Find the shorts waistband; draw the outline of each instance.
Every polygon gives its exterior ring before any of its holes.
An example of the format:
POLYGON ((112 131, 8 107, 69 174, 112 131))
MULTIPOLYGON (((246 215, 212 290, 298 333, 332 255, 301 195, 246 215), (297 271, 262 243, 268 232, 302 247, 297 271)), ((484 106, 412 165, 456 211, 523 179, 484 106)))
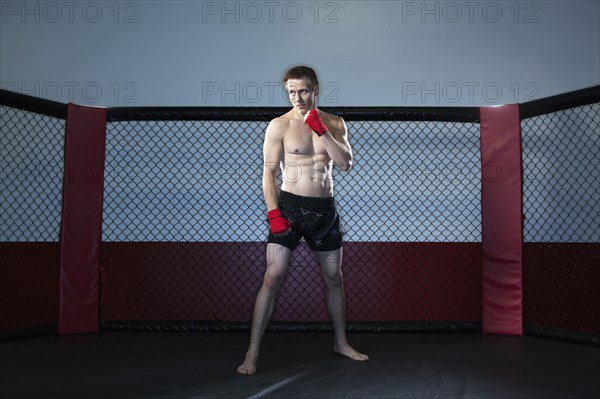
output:
POLYGON ((309 197, 301 196, 284 191, 280 191, 279 196, 279 200, 286 203, 296 206, 316 207, 331 207, 335 206, 335 202, 333 197, 309 197))

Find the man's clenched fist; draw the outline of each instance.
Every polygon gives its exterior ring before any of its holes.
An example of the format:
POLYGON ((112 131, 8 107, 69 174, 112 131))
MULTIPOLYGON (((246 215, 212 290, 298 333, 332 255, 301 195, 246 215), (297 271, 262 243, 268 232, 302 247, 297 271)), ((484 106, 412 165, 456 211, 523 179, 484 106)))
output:
POLYGON ((312 130, 319 136, 323 136, 328 130, 327 128, 321 119, 319 113, 317 109, 313 109, 308 111, 304 118, 305 121, 312 130))

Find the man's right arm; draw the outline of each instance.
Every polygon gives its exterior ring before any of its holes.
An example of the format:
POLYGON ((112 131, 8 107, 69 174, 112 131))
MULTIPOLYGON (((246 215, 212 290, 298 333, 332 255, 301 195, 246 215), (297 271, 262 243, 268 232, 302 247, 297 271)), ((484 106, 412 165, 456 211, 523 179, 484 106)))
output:
POLYGON ((289 220, 285 219, 278 208, 278 193, 276 181, 281 162, 284 160, 283 135, 286 124, 279 120, 272 120, 266 130, 264 147, 263 151, 264 155, 263 191, 267 208, 267 214, 269 221, 271 233, 275 235, 284 235, 290 232, 292 228, 292 224, 289 220))
POLYGON ((263 152, 264 165, 262 185, 267 211, 270 211, 278 207, 278 200, 277 177, 280 171, 280 164, 283 159, 283 125, 281 121, 273 120, 269 124, 266 130, 263 152))

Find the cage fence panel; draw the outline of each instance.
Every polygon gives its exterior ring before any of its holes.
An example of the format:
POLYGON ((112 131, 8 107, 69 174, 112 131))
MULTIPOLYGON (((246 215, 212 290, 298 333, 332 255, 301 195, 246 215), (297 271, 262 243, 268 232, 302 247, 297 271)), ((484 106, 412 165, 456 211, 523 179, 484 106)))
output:
POLYGON ((33 112, 0 105, 0 249, 3 267, 0 282, 0 291, 3 299, 0 303, 0 329, 6 330, 40 326, 56 323, 58 307, 59 250, 58 242, 61 219, 63 166, 63 150, 65 121, 33 112))
MULTIPOLYGON (((102 320, 194 320, 249 321, 265 267, 267 224, 262 188, 262 145, 267 122, 243 121, 134 121, 112 122, 108 124, 102 263, 103 267, 102 320)), ((375 121, 348 121, 355 160, 350 172, 335 170, 335 196, 346 232, 345 239, 344 270, 348 302, 348 319, 357 321, 376 320, 478 320, 480 316, 481 277, 479 271, 481 260, 479 125, 470 123, 375 121)), ((272 318, 276 321, 327 321, 324 286, 318 261, 303 242, 294 254, 272 318)))
POLYGON ((600 158, 600 102, 563 110, 526 119, 522 123, 522 141, 524 192, 524 300, 524 312, 525 322, 533 325, 589 332, 600 332, 600 280, 591 276, 597 276, 600 265, 600 158))

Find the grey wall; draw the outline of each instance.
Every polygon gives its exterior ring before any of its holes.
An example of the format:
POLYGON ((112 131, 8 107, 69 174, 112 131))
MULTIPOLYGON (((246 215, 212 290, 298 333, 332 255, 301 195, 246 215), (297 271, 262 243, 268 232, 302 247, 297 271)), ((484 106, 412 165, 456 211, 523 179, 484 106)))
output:
POLYGON ((60 101, 103 106, 153 105, 231 106, 279 106, 287 104, 278 81, 284 68, 299 63, 306 63, 318 69, 322 85, 321 106, 357 106, 488 105, 526 101, 600 84, 600 1, 193 1, 2 1, 0 5, 0 83, 3 88, 60 101))

